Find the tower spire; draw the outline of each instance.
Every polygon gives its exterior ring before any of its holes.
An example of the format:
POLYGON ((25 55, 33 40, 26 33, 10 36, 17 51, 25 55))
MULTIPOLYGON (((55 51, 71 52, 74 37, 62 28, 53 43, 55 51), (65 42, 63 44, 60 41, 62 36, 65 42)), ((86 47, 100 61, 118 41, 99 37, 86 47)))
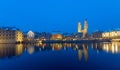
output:
POLYGON ((86 37, 88 33, 88 23, 86 18, 84 21, 84 26, 83 37, 86 37))
POLYGON ((80 21, 78 23, 78 32, 82 32, 82 31, 81 28, 82 30, 81 26, 82 28, 80 21))

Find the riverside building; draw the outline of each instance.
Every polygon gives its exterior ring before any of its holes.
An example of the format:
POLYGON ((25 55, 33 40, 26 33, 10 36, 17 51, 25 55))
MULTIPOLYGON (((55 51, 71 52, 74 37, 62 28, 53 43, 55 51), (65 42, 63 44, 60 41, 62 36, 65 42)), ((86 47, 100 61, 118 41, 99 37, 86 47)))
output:
POLYGON ((23 41, 24 36, 23 38, 23 32, 22 32, 18 29, 14 27, 1 27, 0 30, 0 43, 22 43, 23 41))
POLYGON ((120 39, 120 30, 113 30, 115 31, 103 32, 102 34, 102 38, 103 38, 107 39, 106 38, 110 39, 108 38, 115 39, 120 39))

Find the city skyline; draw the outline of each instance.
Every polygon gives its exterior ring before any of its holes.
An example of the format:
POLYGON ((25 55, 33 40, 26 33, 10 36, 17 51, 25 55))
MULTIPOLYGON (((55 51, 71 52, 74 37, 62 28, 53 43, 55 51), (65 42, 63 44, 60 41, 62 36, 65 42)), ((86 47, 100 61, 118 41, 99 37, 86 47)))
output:
POLYGON ((0 0, 0 70, 120 70, 120 0, 0 0))
POLYGON ((98 0, 90 0, 92 1, 86 0, 75 0, 77 1, 71 0, 62 0, 58 1, 54 0, 50 1, 48 0, 44 1, 34 0, 36 1, 28 0, 23 0, 19 1, 15 0, 8 1, 10 0, 3 0, 5 1, 0 1, 0 10, 1 8, 0 15, 0 26, 15 26, 19 28, 23 31, 33 30, 34 31, 38 31, 43 32, 41 31, 50 32, 54 30, 59 30, 67 32, 77 32, 76 29, 76 28, 78 21, 82 21, 81 23, 83 23, 83 20, 86 18, 88 19, 89 27, 90 27, 89 32, 93 32, 93 31, 98 29, 103 30, 114 28, 116 28, 116 26, 118 26, 117 29, 120 25, 120 19, 119 21, 120 15, 119 13, 120 11, 119 9, 120 9, 119 5, 120 1, 118 0, 113 1, 113 0, 106 1, 104 0, 96 1, 98 0), (66 27, 67 25, 67 29, 66 27))
POLYGON ((88 30, 89 25, 88 27, 88 22, 90 22, 86 19, 85 18, 84 23, 82 20, 83 23, 80 22, 82 21, 77 21, 79 22, 75 24, 77 24, 76 28, 77 29, 73 31, 75 32, 71 32, 67 31, 69 32, 65 31, 57 30, 58 29, 47 31, 41 31, 37 30, 39 31, 34 31, 34 29, 32 29, 28 30, 27 28, 24 30, 15 26, 0 26, 0 28, 5 29, 3 28, 13 29, 20 30, 24 32, 32 31, 37 32, 46 32, 55 33, 53 32, 64 33, 64 32, 67 33, 65 32, 70 33, 78 33, 76 32, 80 33, 78 32, 83 32, 86 24, 85 25, 85 20, 87 24, 87 33, 91 34, 92 32, 101 31, 106 32, 116 30, 120 30, 120 27, 115 27, 109 28, 105 30, 98 28, 92 31, 90 31, 90 27, 88 30), (83 26, 83 27, 82 28, 82 26, 83 26))

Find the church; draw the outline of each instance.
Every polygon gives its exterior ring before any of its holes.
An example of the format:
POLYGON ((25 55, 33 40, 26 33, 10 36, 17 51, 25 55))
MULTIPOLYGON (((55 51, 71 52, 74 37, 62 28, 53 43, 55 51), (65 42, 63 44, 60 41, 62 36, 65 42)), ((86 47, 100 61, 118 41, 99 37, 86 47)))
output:
POLYGON ((84 28, 82 28, 81 22, 78 22, 78 33, 82 33, 83 34, 82 37, 85 38, 88 36, 88 23, 86 18, 84 21, 84 28))

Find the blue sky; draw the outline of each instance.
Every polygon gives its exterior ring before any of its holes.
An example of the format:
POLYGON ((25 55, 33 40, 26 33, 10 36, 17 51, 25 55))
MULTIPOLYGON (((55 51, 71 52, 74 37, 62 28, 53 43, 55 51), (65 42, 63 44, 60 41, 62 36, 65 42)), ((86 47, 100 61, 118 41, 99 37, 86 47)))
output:
POLYGON ((0 3, 0 26, 15 26, 19 28, 24 31, 30 30, 42 32, 44 31, 49 32, 53 31, 58 30, 65 32, 77 32, 77 27, 78 21, 81 21, 83 26, 83 22, 87 17, 89 26, 89 32, 92 32, 98 29, 103 30, 107 30, 112 28, 116 28, 120 27, 120 0, 1 0, 0 3))

